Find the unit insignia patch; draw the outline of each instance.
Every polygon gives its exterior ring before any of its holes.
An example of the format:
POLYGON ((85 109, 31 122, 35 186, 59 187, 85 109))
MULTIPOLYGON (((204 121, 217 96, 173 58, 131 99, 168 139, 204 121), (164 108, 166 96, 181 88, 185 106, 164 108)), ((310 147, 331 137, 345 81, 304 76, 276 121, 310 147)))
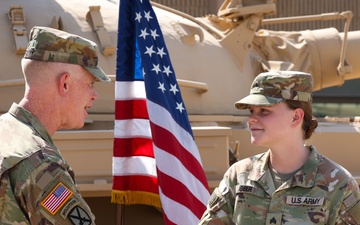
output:
POLYGON ((68 217, 73 224, 76 225, 88 225, 92 224, 92 221, 90 217, 86 211, 79 206, 75 206, 68 215, 68 217))

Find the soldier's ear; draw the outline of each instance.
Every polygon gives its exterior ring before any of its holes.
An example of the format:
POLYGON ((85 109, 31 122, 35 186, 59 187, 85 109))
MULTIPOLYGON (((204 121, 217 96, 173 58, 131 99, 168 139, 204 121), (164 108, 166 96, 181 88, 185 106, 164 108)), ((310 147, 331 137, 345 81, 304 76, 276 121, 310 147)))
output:
POLYGON ((304 113, 303 109, 299 108, 296 108, 295 110, 294 108, 292 120, 292 124, 296 126, 300 124, 300 126, 303 120, 304 114, 304 113))
POLYGON ((60 75, 58 85, 58 89, 60 94, 62 95, 66 95, 69 89, 70 80, 69 77, 70 79, 70 74, 68 73, 64 73, 60 75))

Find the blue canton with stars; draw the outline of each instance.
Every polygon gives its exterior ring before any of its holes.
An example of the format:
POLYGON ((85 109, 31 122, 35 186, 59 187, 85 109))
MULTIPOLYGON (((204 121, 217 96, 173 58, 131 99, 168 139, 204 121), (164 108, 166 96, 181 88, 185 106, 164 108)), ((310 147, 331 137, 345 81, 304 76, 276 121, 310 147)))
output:
POLYGON ((166 45, 155 14, 148 0, 135 0, 136 4, 120 5, 119 31, 117 69, 117 81, 145 80, 146 98, 162 106, 168 110, 179 125, 192 134, 185 107, 170 59, 166 45), (133 52, 132 57, 129 57, 129 51, 133 52))

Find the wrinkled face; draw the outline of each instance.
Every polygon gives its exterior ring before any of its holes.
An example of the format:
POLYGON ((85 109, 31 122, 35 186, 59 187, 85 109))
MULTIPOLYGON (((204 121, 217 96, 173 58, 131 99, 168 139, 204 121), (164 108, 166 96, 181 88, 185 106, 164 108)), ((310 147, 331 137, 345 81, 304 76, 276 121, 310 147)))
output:
POLYGON ((94 86, 96 80, 86 69, 82 68, 79 70, 79 74, 73 75, 70 74, 70 83, 68 101, 68 105, 66 113, 66 124, 64 124, 64 128, 70 129, 79 128, 83 127, 85 119, 88 115, 86 110, 92 107, 93 101, 98 98, 98 94, 95 89, 94 86))
POLYGON ((284 102, 270 106, 249 106, 250 114, 248 121, 248 127, 251 133, 251 143, 258 146, 263 146, 272 148, 291 135, 293 135, 292 123, 294 116, 294 110, 288 108, 284 102))

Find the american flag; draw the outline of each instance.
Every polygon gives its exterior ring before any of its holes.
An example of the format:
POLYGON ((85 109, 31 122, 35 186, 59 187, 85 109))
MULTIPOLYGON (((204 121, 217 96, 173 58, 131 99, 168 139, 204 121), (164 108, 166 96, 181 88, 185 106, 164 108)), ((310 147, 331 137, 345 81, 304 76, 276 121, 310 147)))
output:
POLYGON ((121 0, 120 5, 118 37, 117 64, 115 92, 115 115, 112 202, 124 204, 145 204, 162 207, 165 224, 197 224, 206 208, 206 204, 210 195, 208 185, 202 165, 200 155, 196 146, 186 110, 164 40, 155 14, 148 0, 121 0))
POLYGON ((72 191, 71 191, 65 186, 60 182, 49 194, 41 204, 44 208, 50 212, 50 213, 55 214, 66 201, 72 194, 72 191))

